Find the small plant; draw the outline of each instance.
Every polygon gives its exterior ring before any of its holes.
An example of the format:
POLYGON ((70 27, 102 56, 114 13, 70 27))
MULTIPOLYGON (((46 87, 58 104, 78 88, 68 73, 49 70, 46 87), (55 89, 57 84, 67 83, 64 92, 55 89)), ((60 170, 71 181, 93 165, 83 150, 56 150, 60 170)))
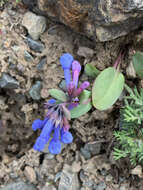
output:
POLYGON ((114 148, 114 156, 115 160, 129 156, 131 163, 131 164, 135 166, 138 162, 143 164, 143 130, 142 126, 143 118, 143 88, 142 90, 141 88, 139 93, 136 87, 134 90, 130 89, 126 84, 125 87, 129 94, 129 96, 125 97, 125 104, 121 111, 120 131, 116 132, 114 132, 114 134, 117 139, 119 144, 114 148))
POLYGON ((100 72, 100 71, 90 64, 87 64, 85 68, 85 72, 88 76, 92 77, 96 77, 96 78, 93 84, 92 91, 92 102, 93 106, 99 110, 105 110, 109 108, 114 104, 121 94, 124 87, 124 78, 123 74, 119 71, 120 64, 123 56, 122 52, 118 57, 113 67, 109 67, 100 72))
POLYGON ((69 120, 72 118, 76 118, 84 114, 90 110, 92 106, 91 105, 89 97, 90 97, 90 92, 86 90, 85 89, 89 86, 89 82, 88 81, 82 82, 78 88, 78 86, 79 74, 81 70, 81 67, 79 62, 73 59, 72 55, 68 54, 70 53, 64 53, 60 58, 60 62, 62 67, 64 71, 65 81, 65 85, 64 85, 62 90, 54 89, 49 90, 50 95, 54 98, 56 99, 54 99, 49 100, 45 105, 46 110, 47 108, 47 113, 45 119, 43 120, 37 119, 33 122, 32 127, 35 132, 37 129, 41 129, 41 133, 39 137, 38 137, 34 146, 34 149, 38 151, 42 151, 47 143, 49 143, 49 147, 48 148, 50 153, 55 154, 59 154, 61 151, 61 143, 68 144, 72 142, 73 141, 73 137, 71 133, 69 131, 69 120), (72 70, 72 81, 71 78, 71 68, 72 70))

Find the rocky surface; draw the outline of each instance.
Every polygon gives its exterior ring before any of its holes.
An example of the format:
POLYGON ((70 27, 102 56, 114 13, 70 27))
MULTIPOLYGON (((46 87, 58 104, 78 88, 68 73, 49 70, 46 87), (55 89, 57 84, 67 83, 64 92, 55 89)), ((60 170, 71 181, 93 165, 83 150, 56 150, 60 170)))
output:
POLYGON ((10 184, 1 189, 2 190, 36 190, 36 186, 35 188, 34 185, 30 184, 27 184, 21 181, 22 182, 12 183, 10 184))
MULTIPOLYGON (((8 188, 16 190, 23 190, 17 188, 26 188, 34 190, 56 190, 60 189, 65 190, 73 189, 86 190, 142 190, 143 184, 142 175, 142 166, 131 168, 128 160, 124 159, 118 162, 113 159, 113 146, 114 142, 113 135, 113 131, 118 128, 119 112, 122 102, 122 98, 109 110, 101 112, 93 109, 88 113, 81 117, 71 121, 71 126, 70 130, 74 136, 74 140, 72 144, 64 146, 60 155, 49 155, 47 147, 40 153, 33 150, 33 145, 40 132, 33 132, 31 126, 34 119, 39 118, 43 119, 45 112, 43 106, 50 98, 48 90, 52 88, 59 88, 63 79, 63 72, 59 63, 59 58, 65 51, 70 53, 82 64, 82 71, 80 77, 80 81, 89 80, 92 85, 94 79, 88 78, 84 72, 84 67, 88 62, 97 67, 97 69, 102 70, 113 65, 121 47, 125 46, 128 52, 124 59, 120 69, 126 75, 126 79, 133 85, 133 80, 127 75, 127 68, 130 63, 133 50, 143 50, 143 33, 141 32, 134 35, 126 36, 113 41, 102 43, 98 42, 94 43, 93 40, 87 39, 86 37, 73 32, 63 25, 59 23, 47 19, 48 24, 45 32, 41 34, 38 40, 31 39, 30 31, 26 31, 22 24, 23 17, 29 11, 28 6, 32 12, 36 1, 32 1, 24 0, 18 3, 8 0, 6 5, 0 11, 0 108, 0 190, 8 188), (24 6, 21 2, 26 2, 24 6)), ((46 0, 48 6, 49 2, 52 8, 56 0, 50 1, 46 0)), ((84 1, 74 1, 81 4, 84 1)), ((68 1, 68 3, 73 3, 73 1, 68 1)), ((87 0, 87 5, 91 2, 87 0)), ((134 80, 139 80, 135 77, 134 80)), ((37 16, 41 16, 35 13, 37 16)))
POLYGON ((38 40, 41 34, 45 31, 46 27, 46 18, 42 16, 38 16, 31 12, 26 12, 24 16, 22 21, 22 25, 27 29, 29 34, 32 38, 32 39, 37 40, 38 40))
POLYGON ((96 37, 101 41, 105 41, 112 40, 125 35, 138 28, 142 26, 143 22, 143 4, 142 0, 125 0, 127 1, 109 0, 100 1, 94 0, 56 0, 52 1, 42 0, 38 0, 38 5, 40 9, 46 14, 51 17, 53 17, 58 21, 62 22, 76 31, 85 34, 89 37, 92 37, 96 41, 96 37))

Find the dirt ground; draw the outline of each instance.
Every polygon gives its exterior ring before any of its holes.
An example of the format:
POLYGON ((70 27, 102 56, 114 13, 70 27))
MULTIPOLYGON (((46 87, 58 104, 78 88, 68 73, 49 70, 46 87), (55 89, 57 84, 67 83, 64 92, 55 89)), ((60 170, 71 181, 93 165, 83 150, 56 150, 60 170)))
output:
MULTIPOLYGON (((24 13, 28 11, 21 3, 17 4, 9 1, 0 9, 0 77, 5 73, 16 79, 19 83, 18 89, 8 89, 0 88, 0 183, 1 187, 9 183, 18 181, 19 179, 29 183, 33 183, 37 189, 42 189, 47 183, 52 184, 57 188, 59 185, 60 175, 65 165, 70 165, 73 172, 77 174, 80 185, 80 189, 84 190, 97 189, 93 184, 99 184, 104 182, 105 186, 103 189, 112 190, 130 190, 143 189, 143 180, 137 175, 131 175, 132 168, 128 159, 117 161, 113 161, 113 147, 115 140, 113 137, 113 131, 118 129, 119 119, 119 110, 122 105, 122 98, 120 98, 112 108, 103 112, 98 111, 93 108, 90 112, 79 118, 71 121, 71 131, 74 137, 74 143, 65 147, 60 155, 54 156, 47 153, 40 153, 33 150, 32 147, 39 133, 33 132, 31 126, 33 120, 37 118, 44 118, 44 113, 43 105, 50 97, 47 91, 52 88, 57 88, 63 79, 63 72, 59 63, 59 57, 65 52, 71 53, 75 59, 79 60, 83 67, 87 63, 91 63, 101 70, 109 66, 112 66, 121 48, 126 47, 127 51, 120 70, 125 74, 127 80, 132 84, 139 84, 140 81, 132 77, 131 73, 127 74, 127 68, 131 60, 132 51, 138 49, 142 50, 142 40, 143 36, 142 31, 137 31, 129 35, 110 42, 103 42, 105 43, 95 42, 85 37, 75 33, 61 24, 52 21, 47 18, 47 30, 41 35, 40 40, 45 46, 44 50, 40 54, 30 49, 26 41, 27 32, 21 23, 24 13), (100 149, 98 153, 94 153, 87 160, 81 150, 86 143, 100 144, 100 149), (29 94, 29 90, 37 81, 41 81, 42 87, 40 94, 40 100, 33 100, 29 94), (92 55, 79 55, 78 50, 84 46, 93 50, 92 55), (28 52, 32 57, 30 61, 25 60, 25 52, 28 52), (44 57, 45 63, 42 68, 37 67, 44 57), (30 172, 26 167, 31 168, 30 172), (92 185, 87 184, 92 182, 92 185)), ((88 79, 92 85, 93 80, 89 78, 82 72, 80 80, 88 79)))

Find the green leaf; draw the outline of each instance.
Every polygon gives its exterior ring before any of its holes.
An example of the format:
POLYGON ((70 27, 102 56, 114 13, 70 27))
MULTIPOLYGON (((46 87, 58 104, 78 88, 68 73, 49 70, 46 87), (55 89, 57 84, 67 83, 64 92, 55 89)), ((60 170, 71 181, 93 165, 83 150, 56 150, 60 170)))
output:
POLYGON ((80 103, 77 107, 73 108, 70 112, 71 112, 71 118, 77 118, 88 112, 91 108, 92 106, 90 101, 89 103, 89 99, 91 95, 91 92, 87 90, 85 90, 81 93, 80 98, 80 103))
POLYGON ((143 53, 139 52, 136 52, 134 56, 133 57, 133 65, 136 72, 139 77, 143 78, 143 53))
POLYGON ((119 97, 124 87, 124 78, 123 74, 118 71, 114 68, 113 67, 109 67, 100 73, 97 77, 93 85, 92 92, 92 100, 94 107, 95 107, 100 110, 105 110, 111 107, 116 101, 119 97))
POLYGON ((85 74, 88 76, 93 77, 97 77, 100 72, 97 68, 96 70, 96 67, 90 64, 86 64, 85 67, 85 74))
POLYGON ((51 89, 48 91, 50 95, 58 100, 63 101, 61 102, 65 102, 67 99, 66 95, 63 91, 56 89, 51 89))

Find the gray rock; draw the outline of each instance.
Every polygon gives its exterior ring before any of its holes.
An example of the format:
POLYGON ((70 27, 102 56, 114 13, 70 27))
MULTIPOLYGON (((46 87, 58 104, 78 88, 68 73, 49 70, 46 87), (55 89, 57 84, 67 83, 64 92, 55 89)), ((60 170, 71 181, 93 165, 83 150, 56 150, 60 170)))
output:
POLYGON ((101 142, 97 142, 99 141, 85 144, 84 148, 81 148, 81 152, 82 154, 85 158, 86 159, 90 159, 91 157, 99 154, 101 149, 101 142))
POLYGON ((29 91, 29 93, 32 99, 35 100, 40 100, 41 96, 40 93, 42 86, 42 82, 40 81, 35 81, 37 82, 33 85, 29 91))
POLYGON ((47 187, 47 185, 43 187, 42 190, 56 190, 56 188, 52 185, 48 185, 47 187))
POLYGON ((83 148, 81 148, 80 151, 82 155, 83 155, 86 160, 90 159, 91 157, 91 153, 87 150, 83 148))
POLYGON ((62 170, 61 178, 59 184, 58 190, 80 190, 80 184, 78 178, 77 173, 73 173, 71 170, 71 166, 67 165, 64 165, 63 172, 62 170))
POLYGON ((96 190, 106 190, 106 184, 103 182, 102 182, 98 184, 96 190))
POLYGON ((1 78, 0 79, 0 86, 1 88, 10 89, 14 89, 18 88, 19 84, 19 82, 15 79, 10 76, 10 75, 3 73, 1 78))
POLYGON ((112 40, 121 36, 123 36, 140 27, 143 25, 143 0, 128 0, 124 1, 112 0, 74 0, 70 1, 66 0, 65 1, 61 0, 56 0, 52 1, 42 0, 38 0, 38 5, 41 10, 48 15, 54 17, 56 21, 60 21, 66 25, 67 25, 76 31, 82 33, 95 40, 105 41, 112 40))
POLYGON ((79 176, 83 186, 87 188, 92 190, 96 188, 97 187, 96 183, 92 180, 90 180, 88 176, 84 174, 84 170, 82 170, 81 169, 80 174, 79 176))
POLYGON ((30 48, 32 50, 36 52, 37 52, 41 53, 44 49, 45 48, 44 44, 41 43, 41 42, 30 39, 32 38, 27 37, 26 42, 27 40, 28 45, 30 48))
POLYGON ((33 62, 34 60, 34 59, 31 54, 27 51, 25 49, 24 53, 24 57, 27 62, 33 62))
POLYGON ((22 25, 27 29, 29 34, 32 38, 32 39, 37 40, 38 40, 41 34, 45 31, 46 27, 46 18, 42 16, 38 16, 31 12, 29 12, 25 13, 25 14, 22 21, 22 25))
POLYGON ((21 181, 16 183, 12 183, 10 184, 5 186, 4 188, 0 189, 1 190, 36 190, 36 187, 35 186, 31 184, 27 184, 21 181))
POLYGON ((38 65, 37 66, 37 70, 41 71, 46 63, 47 63, 47 58, 45 57, 43 57, 40 61, 38 65))
POLYGON ((78 55, 86 58, 88 57, 92 57, 94 53, 93 49, 87 47, 81 46, 80 46, 77 52, 78 55))

